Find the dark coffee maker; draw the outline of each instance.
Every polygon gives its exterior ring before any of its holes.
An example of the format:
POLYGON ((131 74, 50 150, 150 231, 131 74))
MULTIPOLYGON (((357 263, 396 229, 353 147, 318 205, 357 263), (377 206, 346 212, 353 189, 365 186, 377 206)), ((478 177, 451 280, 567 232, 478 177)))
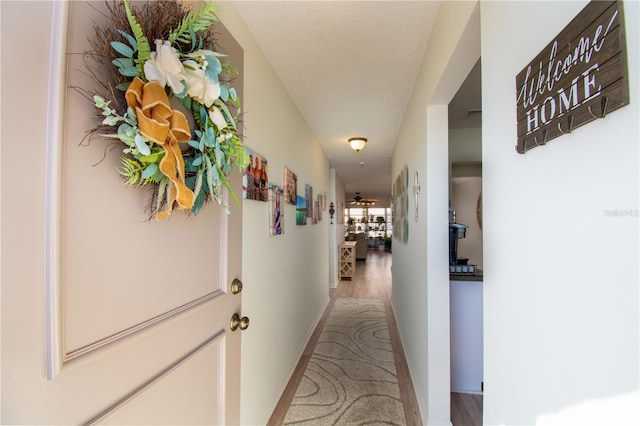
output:
POLYGON ((457 253, 458 247, 458 239, 465 238, 468 226, 463 224, 455 223, 456 219, 456 212, 452 207, 450 202, 449 213, 449 264, 454 265, 461 264, 465 264, 468 259, 464 259, 464 263, 462 259, 458 259, 457 253))
MULTIPOLYGON (((457 265, 459 261, 457 254, 458 246, 458 239, 465 238, 466 234, 466 230, 468 226, 462 224, 454 223, 449 223, 449 259, 450 265, 457 265)), ((460 263, 466 264, 466 258, 465 261, 460 263)))

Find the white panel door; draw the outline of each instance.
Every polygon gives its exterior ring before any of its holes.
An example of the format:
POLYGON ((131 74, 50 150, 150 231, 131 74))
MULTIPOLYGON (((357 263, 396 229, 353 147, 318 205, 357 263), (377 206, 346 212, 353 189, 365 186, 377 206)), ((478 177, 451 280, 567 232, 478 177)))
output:
MULTIPOLYGON (((93 22, 104 22, 105 2, 72 2, 52 5, 52 31, 46 26, 33 29, 46 42, 59 37, 63 44, 68 24, 68 54, 61 59, 66 62, 66 81, 49 81, 49 85, 63 85, 64 110, 48 114, 51 120, 60 117, 60 138, 49 138, 46 213, 49 222, 41 242, 47 249, 44 316, 48 331, 42 365, 35 365, 20 386, 29 390, 28 396, 7 395, 3 421, 13 423, 84 424, 239 424, 240 330, 232 332, 229 326, 233 313, 241 313, 241 293, 231 293, 233 279, 241 279, 241 209, 231 199, 229 216, 216 204, 207 204, 195 218, 176 212, 165 222, 150 221, 147 206, 150 194, 143 188, 126 188, 118 174, 120 151, 109 147, 109 141, 98 138, 81 145, 85 132, 95 126, 94 105, 71 87, 91 88, 94 83, 83 73, 82 52, 89 50, 88 39, 93 37, 93 22)), ((220 44, 237 68, 242 71, 242 50, 219 24, 220 44)), ((234 172, 231 180, 235 193, 241 194, 240 173, 234 172)), ((241 96, 241 77, 233 83, 241 96)))

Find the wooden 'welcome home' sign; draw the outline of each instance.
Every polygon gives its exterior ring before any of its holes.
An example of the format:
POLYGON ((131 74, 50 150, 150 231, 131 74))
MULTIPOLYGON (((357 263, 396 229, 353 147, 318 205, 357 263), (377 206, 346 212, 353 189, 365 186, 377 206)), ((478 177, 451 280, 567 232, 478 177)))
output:
POLYGON ((627 61, 622 0, 612 1, 591 1, 516 77, 517 115, 517 152, 521 154, 598 118, 604 118, 606 114, 629 104, 627 61))

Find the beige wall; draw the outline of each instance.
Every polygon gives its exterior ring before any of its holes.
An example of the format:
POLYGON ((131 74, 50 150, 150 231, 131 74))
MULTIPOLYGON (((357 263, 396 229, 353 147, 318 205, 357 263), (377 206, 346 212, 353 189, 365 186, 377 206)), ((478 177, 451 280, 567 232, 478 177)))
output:
MULTIPOLYGON (((264 424, 271 414, 329 297, 329 228, 328 211, 323 211, 323 221, 313 225, 295 226, 295 206, 284 205, 285 233, 280 236, 269 236, 267 203, 244 201, 243 217, 243 313, 251 318, 251 327, 243 333, 242 350, 242 424, 264 424)), ((298 194, 304 194, 304 184, 313 185, 314 197, 322 191, 330 191, 330 176, 328 159, 248 30, 231 4, 223 1, 219 17, 243 47, 245 56, 244 99, 246 145, 268 159, 270 183, 282 185, 285 165, 298 174, 298 194)))
POLYGON ((482 128, 466 128, 462 129, 449 129, 449 160, 451 163, 460 162, 480 162, 482 158, 482 128))
POLYGON ((2 423, 18 418, 17 414, 26 409, 31 398, 39 398, 21 377, 27 377, 44 382, 45 378, 43 290, 44 250, 41 243, 44 230, 44 209, 45 141, 47 137, 47 113, 49 58, 49 41, 51 32, 52 4, 46 3, 1 2, 2 71, 2 122, 1 129, 2 221, 1 226, 2 282, 2 329, 0 334, 2 339, 2 423), (38 57, 39 66, 19 66, 29 62, 38 57), (17 161, 18 158, 29 158, 28 162, 17 161))

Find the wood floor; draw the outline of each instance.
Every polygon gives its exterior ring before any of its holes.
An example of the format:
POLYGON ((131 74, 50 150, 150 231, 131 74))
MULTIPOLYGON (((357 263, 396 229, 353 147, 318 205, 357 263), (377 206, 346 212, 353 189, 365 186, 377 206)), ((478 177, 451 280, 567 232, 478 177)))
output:
MULTIPOLYGON (((369 250, 366 261, 357 261, 355 276, 352 280, 342 280, 336 289, 330 289, 330 296, 331 300, 308 343, 299 362, 267 425, 277 426, 282 424, 297 388, 300 382, 323 327, 336 298, 349 298, 380 299, 384 301, 396 366, 399 386, 404 408, 407 425, 423 425, 421 419, 408 367, 390 302, 392 291, 391 268, 392 258, 391 253, 369 250)), ((482 421, 482 397, 478 400, 476 395, 452 394, 452 421, 454 426, 461 426, 480 425, 482 421)))
POLYGON ((482 395, 455 393, 451 393, 451 421, 453 426, 471 426, 482 425, 482 409, 483 399, 482 395))

